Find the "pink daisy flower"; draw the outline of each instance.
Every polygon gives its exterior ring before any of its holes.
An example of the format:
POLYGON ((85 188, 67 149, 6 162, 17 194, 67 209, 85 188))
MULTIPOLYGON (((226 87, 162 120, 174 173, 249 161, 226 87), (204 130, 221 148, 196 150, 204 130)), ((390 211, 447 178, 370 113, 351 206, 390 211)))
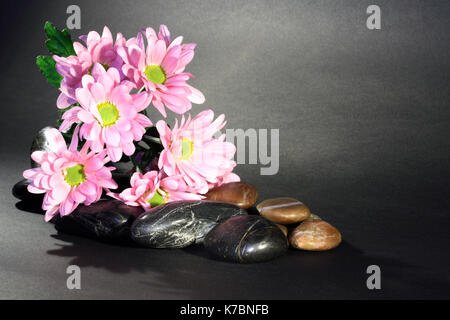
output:
POLYGON ((76 122, 81 122, 80 136, 91 142, 91 149, 99 153, 105 146, 109 157, 114 162, 119 161, 123 154, 132 155, 135 151, 134 141, 140 141, 145 132, 145 128, 152 125, 151 121, 144 115, 138 112, 145 110, 151 100, 151 96, 146 92, 130 95, 132 84, 127 81, 120 82, 119 72, 114 68, 109 68, 107 72, 98 62, 92 69, 92 75, 85 75, 82 79, 82 87, 76 90, 76 98, 81 106, 74 107, 63 114, 63 121, 59 131, 64 131, 76 122))
POLYGON ((185 121, 184 115, 179 126, 177 121, 172 131, 164 121, 159 121, 156 125, 164 150, 161 152, 158 164, 159 168, 165 172, 168 176, 182 176, 188 187, 189 191, 203 194, 207 192, 209 188, 225 182, 235 181, 239 181, 239 177, 231 173, 236 164, 232 159, 234 156, 236 149, 232 143, 224 141, 225 134, 216 139, 212 136, 218 131, 225 126, 224 115, 221 115, 213 122, 214 114, 212 110, 205 110, 192 119, 190 117, 185 121))
POLYGON ((56 69, 63 77, 60 88, 61 93, 57 100, 57 106, 61 109, 65 109, 76 102, 75 92, 77 88, 81 87, 81 81, 83 76, 90 73, 95 63, 101 63, 107 70, 110 66, 116 68, 121 72, 123 62, 121 58, 117 53, 117 48, 126 44, 126 40, 121 33, 117 34, 116 41, 114 42, 110 30, 105 26, 101 36, 95 31, 89 32, 87 36, 81 36, 80 39, 86 43, 86 47, 82 44, 74 41, 73 46, 77 56, 61 57, 54 55, 53 58, 56 62, 56 69))
POLYGON ((150 171, 144 174, 136 171, 132 176, 130 182, 131 188, 126 189, 119 194, 109 192, 108 195, 122 201, 126 204, 132 206, 140 206, 146 209, 152 208, 164 203, 179 200, 200 200, 205 197, 197 194, 189 193, 185 181, 179 176, 166 177, 161 178, 161 174, 157 171, 150 171))
MULTIPOLYGON (((102 193, 103 188, 117 188, 117 184, 113 181, 111 172, 115 168, 103 166, 109 161, 108 157, 105 158, 105 152, 97 154, 92 151, 88 153, 89 143, 84 144, 81 151, 77 151, 78 141, 77 136, 75 133, 68 150, 64 139, 61 134, 57 129, 52 129, 48 134, 51 152, 39 151, 32 152, 31 158, 38 163, 40 167, 27 170, 23 173, 24 178, 29 179, 28 191, 32 193, 45 193, 42 207, 46 212, 44 221, 48 221, 59 212, 61 216, 68 215, 74 211, 80 203, 88 205, 99 200, 102 193)), ((78 126, 75 132, 78 133, 78 126)))
POLYGON ((193 59, 195 44, 181 44, 183 39, 181 36, 171 41, 170 33, 165 25, 161 25, 160 30, 158 34, 150 27, 143 31, 145 37, 147 41, 147 46, 144 45, 143 35, 140 32, 137 37, 129 39, 124 47, 117 48, 124 62, 122 69, 124 73, 130 80, 134 82, 137 88, 144 86, 152 95, 152 102, 156 109, 160 111, 163 116, 166 117, 165 106, 175 113, 182 114, 191 109, 193 103, 200 104, 205 101, 204 95, 198 90, 187 84, 187 80, 194 77, 189 73, 183 72, 187 64, 193 59))
POLYGON ((216 183, 209 183, 208 185, 208 189, 210 190, 223 184, 234 182, 238 182, 240 181, 240 177, 236 174, 232 172, 218 178, 216 183))

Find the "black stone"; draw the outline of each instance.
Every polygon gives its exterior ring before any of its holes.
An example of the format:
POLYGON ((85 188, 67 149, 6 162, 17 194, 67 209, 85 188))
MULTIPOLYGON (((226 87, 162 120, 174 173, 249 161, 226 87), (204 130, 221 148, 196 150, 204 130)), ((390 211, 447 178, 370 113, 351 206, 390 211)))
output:
POLYGON ((278 226, 264 218, 259 216, 248 215, 244 216, 232 217, 218 225, 207 234, 204 240, 204 244, 207 250, 216 256, 224 260, 242 263, 249 263, 260 262, 270 260, 282 255, 288 250, 288 243, 285 236, 278 226))
POLYGON ((230 217, 240 215, 247 215, 246 211, 234 205, 226 203, 209 201, 177 201, 164 204, 159 206, 146 212, 136 219, 132 226, 131 233, 132 239, 136 242, 144 246, 158 248, 180 248, 188 246, 194 243, 201 243, 205 235, 215 226, 222 221, 230 217))
POLYGON ((130 188, 130 184, 131 174, 123 172, 118 172, 115 170, 111 172, 113 180, 117 183, 118 187, 119 188, 115 189, 111 190, 115 192, 115 193, 119 193, 123 191, 124 189, 129 188, 130 188))
POLYGON ((12 189, 12 192, 13 196, 20 200, 28 202, 38 202, 42 203, 44 196, 44 194, 38 194, 30 193, 27 189, 28 184, 29 186, 29 181, 25 179, 23 179, 15 184, 12 189))
POLYGON ((128 206, 117 200, 102 200, 89 206, 80 205, 74 212, 69 215, 62 217, 55 217, 54 221, 56 229, 61 232, 92 238, 105 241, 121 241, 130 239, 130 228, 135 218, 144 211, 139 207, 128 206))
MULTIPOLYGON (((30 155, 35 151, 47 151, 47 152, 51 151, 50 145, 49 143, 48 134, 49 130, 54 128, 47 126, 38 131, 32 143, 30 151, 30 155)), ((30 159, 31 163, 31 167, 34 168, 41 166, 33 160, 31 159, 30 159)))

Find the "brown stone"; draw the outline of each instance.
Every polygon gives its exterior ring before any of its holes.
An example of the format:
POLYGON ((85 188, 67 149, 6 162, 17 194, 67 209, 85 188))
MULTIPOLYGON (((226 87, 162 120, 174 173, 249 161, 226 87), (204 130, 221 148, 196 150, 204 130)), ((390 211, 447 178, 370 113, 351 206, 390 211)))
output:
POLYGON ((232 182, 220 186, 211 190, 205 195, 207 200, 218 201, 230 203, 245 209, 250 207, 256 202, 258 193, 256 188, 252 185, 248 183, 242 182, 232 182))
POLYGON ((323 251, 332 249, 338 246, 341 242, 342 238, 340 232, 330 224, 322 220, 317 215, 311 215, 311 217, 304 221, 297 227, 293 230, 289 236, 289 242, 294 248, 312 251, 323 251))
POLYGON ((276 224, 282 231, 287 238, 288 232, 288 230, 286 226, 280 224, 276 224))
POLYGON ((290 224, 302 221, 308 218, 310 214, 309 208, 301 202, 295 199, 291 198, 283 197, 278 198, 267 199, 257 205, 256 207, 260 214, 269 220, 275 223, 282 224, 290 224))

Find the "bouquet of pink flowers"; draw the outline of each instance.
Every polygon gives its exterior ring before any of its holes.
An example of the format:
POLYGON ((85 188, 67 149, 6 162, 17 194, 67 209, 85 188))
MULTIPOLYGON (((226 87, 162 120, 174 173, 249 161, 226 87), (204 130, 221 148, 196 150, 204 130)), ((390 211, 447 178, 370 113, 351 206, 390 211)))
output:
POLYGON ((37 64, 48 81, 59 89, 60 93, 55 105, 62 111, 58 126, 47 133, 49 149, 32 152, 31 158, 40 166, 24 171, 23 176, 30 181, 28 192, 45 194, 42 207, 46 212, 44 220, 48 221, 59 213, 62 217, 71 214, 80 204, 89 205, 98 201, 104 191, 109 196, 132 206, 140 206, 147 209, 175 200, 200 200, 210 189, 225 183, 239 181, 239 177, 232 172, 236 164, 233 158, 236 150, 233 144, 225 141, 225 134, 215 139, 214 134, 226 125, 224 114, 214 119, 213 110, 204 110, 194 117, 182 115, 192 108, 192 103, 201 104, 205 101, 204 94, 187 83, 194 76, 184 70, 194 56, 195 43, 183 44, 183 37, 179 36, 173 40, 167 27, 161 24, 158 34, 150 26, 128 40, 119 32, 114 40, 109 28, 104 27, 102 35, 93 30, 80 38, 82 42, 73 42, 67 30, 59 31, 48 21, 44 27, 48 38, 46 45, 52 56, 37 56, 37 64), (114 163, 129 161, 134 164, 129 187, 119 193, 113 192, 118 186, 111 173, 115 168, 114 163), (158 120, 154 126, 146 111, 151 104, 166 118, 166 108, 182 117, 172 128, 163 120, 158 120))

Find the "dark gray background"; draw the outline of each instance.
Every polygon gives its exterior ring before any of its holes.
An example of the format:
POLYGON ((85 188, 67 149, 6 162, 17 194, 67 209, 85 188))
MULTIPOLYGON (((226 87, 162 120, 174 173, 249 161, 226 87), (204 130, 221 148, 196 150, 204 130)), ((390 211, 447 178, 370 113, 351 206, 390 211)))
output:
POLYGON ((446 1, 171 1, 17 1, 1 4, 2 39, 1 58, 0 177, 0 298, 215 298, 387 298, 449 298, 449 186, 450 168, 449 51, 450 3, 446 1), (28 149, 33 135, 39 128, 54 123, 58 91, 44 81, 35 64, 35 56, 46 53, 43 25, 49 19, 59 28, 65 25, 68 4, 79 4, 82 11, 82 29, 73 33, 78 35, 109 26, 114 34, 120 31, 127 37, 133 36, 143 27, 167 24, 173 35, 183 35, 186 42, 198 42, 195 58, 187 69, 197 77, 191 83, 206 94, 206 105, 192 107, 193 115, 207 107, 228 116, 228 128, 278 128, 280 132, 280 170, 276 176, 260 176, 260 165, 241 165, 236 169, 242 178, 258 187, 261 199, 274 196, 292 196, 302 201, 341 230, 345 241, 337 250, 323 253, 310 253, 290 250, 288 255, 271 262, 254 265, 237 265, 211 260, 198 248, 183 250, 155 250, 117 247, 71 236, 58 235, 51 224, 44 223, 42 216, 17 209, 10 189, 29 165, 28 149), (66 290, 66 267, 71 264, 82 266, 82 291, 66 290), (380 265, 382 272, 382 291, 369 291, 366 287, 366 267, 371 264, 380 265), (382 9, 382 29, 374 32, 366 28, 366 7, 374 3, 382 9))

